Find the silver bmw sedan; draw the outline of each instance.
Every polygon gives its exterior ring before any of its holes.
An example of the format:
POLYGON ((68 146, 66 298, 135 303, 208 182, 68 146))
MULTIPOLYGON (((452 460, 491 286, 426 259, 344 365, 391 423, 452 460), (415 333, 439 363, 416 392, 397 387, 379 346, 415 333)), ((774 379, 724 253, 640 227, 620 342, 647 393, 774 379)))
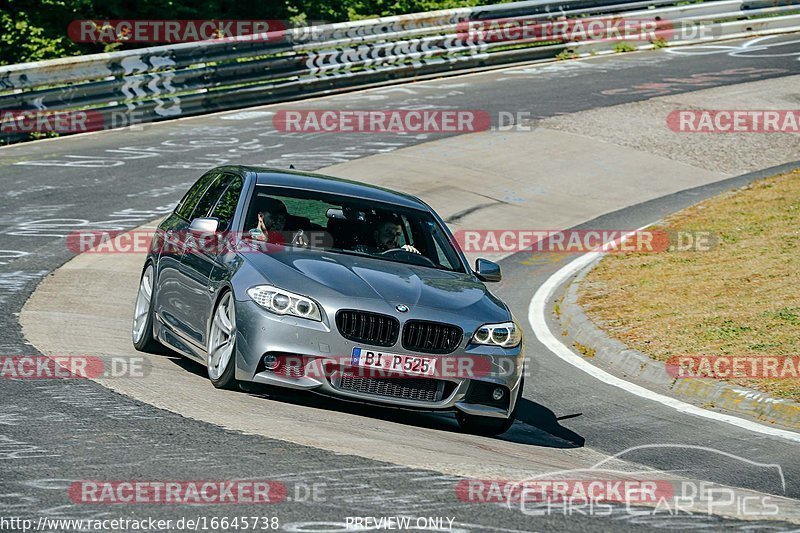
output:
POLYGON ((172 214, 158 226, 145 262, 136 302, 132 334, 135 348, 151 352, 164 345, 206 366, 211 383, 217 388, 234 388, 248 382, 308 391, 381 406, 432 411, 453 411, 463 430, 483 434, 502 434, 512 425, 523 386, 524 366, 522 331, 506 305, 492 294, 483 283, 501 280, 499 265, 479 258, 472 269, 442 219, 420 199, 382 188, 305 172, 227 165, 207 172, 189 189, 172 214))

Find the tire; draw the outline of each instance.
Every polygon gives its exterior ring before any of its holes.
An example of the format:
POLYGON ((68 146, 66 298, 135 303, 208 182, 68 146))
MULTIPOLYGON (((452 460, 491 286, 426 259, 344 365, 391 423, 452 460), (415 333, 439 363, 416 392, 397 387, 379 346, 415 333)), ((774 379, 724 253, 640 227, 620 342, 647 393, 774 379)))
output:
POLYGON ((214 309, 208 336, 206 362, 209 379, 214 387, 222 389, 238 389, 238 383, 235 378, 236 356, 236 330, 235 304, 232 291, 226 291, 219 300, 214 309))
POLYGON ((160 353, 163 349, 163 345, 153 336, 153 310, 155 279, 154 268, 152 263, 148 263, 142 273, 134 311, 134 318, 132 326, 132 339, 134 347, 138 351, 150 353, 160 353))
POLYGON ((521 380, 514 409, 508 417, 503 419, 499 418, 474 415, 469 415, 460 411, 456 411, 456 418, 459 425, 462 430, 468 433, 487 436, 494 436, 502 434, 509 430, 513 424, 516 418, 516 414, 523 394, 524 384, 524 376, 521 380))

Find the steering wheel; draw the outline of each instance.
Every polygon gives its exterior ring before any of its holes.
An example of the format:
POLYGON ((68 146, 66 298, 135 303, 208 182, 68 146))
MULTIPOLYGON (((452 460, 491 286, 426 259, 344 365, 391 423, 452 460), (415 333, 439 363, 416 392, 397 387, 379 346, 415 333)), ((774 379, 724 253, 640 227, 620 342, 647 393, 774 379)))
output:
POLYGON ((435 267, 436 265, 432 260, 427 257, 417 253, 411 252, 402 248, 394 248, 383 251, 378 255, 381 255, 404 260, 404 262, 418 263, 420 259, 424 261, 424 264, 435 267))

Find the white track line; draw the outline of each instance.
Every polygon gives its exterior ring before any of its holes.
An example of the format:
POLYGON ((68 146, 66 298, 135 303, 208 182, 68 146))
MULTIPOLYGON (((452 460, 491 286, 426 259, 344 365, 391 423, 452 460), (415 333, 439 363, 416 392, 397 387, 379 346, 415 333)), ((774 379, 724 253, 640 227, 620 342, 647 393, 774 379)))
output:
MULTIPOLYGON (((547 302, 562 283, 603 254, 603 252, 589 252, 567 264, 546 280, 535 293, 529 305, 528 320, 538 340, 561 359, 605 383, 617 387, 637 396, 659 403, 683 413, 730 424, 739 428, 800 443, 800 433, 770 427, 745 419, 704 409, 655 392, 617 377, 587 362, 559 340, 550 330, 546 323, 545 312, 547 302)), ((622 236, 623 241, 636 232, 631 232, 622 236)))

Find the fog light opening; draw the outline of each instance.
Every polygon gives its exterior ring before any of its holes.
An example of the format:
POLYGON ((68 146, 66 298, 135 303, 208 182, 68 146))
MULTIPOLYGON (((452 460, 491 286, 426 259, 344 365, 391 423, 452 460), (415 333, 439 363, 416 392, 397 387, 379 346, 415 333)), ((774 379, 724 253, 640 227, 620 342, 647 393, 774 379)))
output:
POLYGON ((272 371, 276 370, 280 365, 280 359, 276 356, 272 354, 267 354, 263 356, 262 360, 266 369, 272 371))
POLYGON ((498 401, 499 401, 503 398, 505 393, 504 389, 500 387, 496 387, 492 392, 492 396, 493 400, 498 401))

